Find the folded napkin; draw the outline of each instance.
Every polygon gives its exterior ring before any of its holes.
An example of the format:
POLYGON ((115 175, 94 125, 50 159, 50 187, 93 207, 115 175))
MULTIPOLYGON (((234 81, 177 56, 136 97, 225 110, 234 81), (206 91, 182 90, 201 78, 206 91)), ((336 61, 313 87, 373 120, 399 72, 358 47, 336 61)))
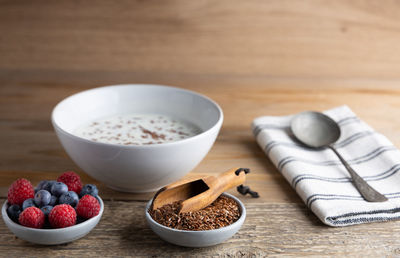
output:
POLYGON ((337 122, 341 129, 341 136, 335 146, 356 172, 362 177, 375 189, 386 196, 390 200, 386 202, 374 203, 365 201, 353 184, 350 175, 331 149, 316 150, 305 147, 295 140, 290 129, 291 116, 276 117, 268 116, 256 118, 252 125, 253 132, 259 145, 286 179, 292 186, 305 203, 318 217, 324 223, 331 226, 345 226, 370 222, 391 220, 400 218, 400 152, 386 137, 375 131, 357 117, 346 105, 323 112, 337 122))

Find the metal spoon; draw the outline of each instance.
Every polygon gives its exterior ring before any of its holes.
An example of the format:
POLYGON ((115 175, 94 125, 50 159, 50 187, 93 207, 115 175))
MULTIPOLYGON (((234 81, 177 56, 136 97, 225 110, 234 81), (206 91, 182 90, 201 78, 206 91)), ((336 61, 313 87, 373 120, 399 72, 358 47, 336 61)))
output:
POLYGON ((324 114, 318 112, 306 111, 308 112, 303 112, 295 116, 292 120, 291 125, 291 129, 295 137, 301 142, 307 146, 313 148, 320 148, 327 147, 331 149, 338 157, 348 171, 352 178, 353 183, 365 200, 372 202, 383 202, 388 200, 385 196, 381 194, 374 189, 361 177, 356 173, 332 145, 339 139, 341 133, 339 127, 336 122, 324 114))

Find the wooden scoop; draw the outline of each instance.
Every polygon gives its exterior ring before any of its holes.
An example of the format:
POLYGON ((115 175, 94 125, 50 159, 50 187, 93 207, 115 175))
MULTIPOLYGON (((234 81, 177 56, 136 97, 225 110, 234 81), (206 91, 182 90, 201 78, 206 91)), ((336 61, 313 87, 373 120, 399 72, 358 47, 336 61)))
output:
POLYGON ((221 195, 225 191, 233 187, 243 184, 245 180, 245 174, 249 172, 249 169, 238 168, 234 168, 215 176, 211 176, 203 177, 197 180, 191 181, 187 180, 183 180, 176 182, 161 189, 156 193, 151 206, 152 211, 165 205, 177 201, 182 201, 180 209, 180 213, 195 211, 199 210, 209 205, 221 195))

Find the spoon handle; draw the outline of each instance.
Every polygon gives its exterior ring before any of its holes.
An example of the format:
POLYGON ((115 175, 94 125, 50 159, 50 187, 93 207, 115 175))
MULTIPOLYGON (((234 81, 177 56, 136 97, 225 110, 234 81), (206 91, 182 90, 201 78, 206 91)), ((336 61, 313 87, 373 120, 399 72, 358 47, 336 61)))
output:
POLYGON ((328 147, 335 153, 348 171, 351 176, 353 180, 353 183, 364 198, 366 200, 370 202, 383 202, 388 200, 386 197, 378 192, 367 183, 363 178, 358 175, 344 159, 339 153, 333 146, 329 145, 328 147))

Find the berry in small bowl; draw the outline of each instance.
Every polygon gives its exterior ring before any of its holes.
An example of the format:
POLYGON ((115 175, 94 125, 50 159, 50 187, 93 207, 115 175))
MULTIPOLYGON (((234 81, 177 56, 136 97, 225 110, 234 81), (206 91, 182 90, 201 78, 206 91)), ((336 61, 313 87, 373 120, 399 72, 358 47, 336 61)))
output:
MULTIPOLYGON (((95 192, 95 196, 88 194, 84 194, 80 200, 79 195, 74 191, 68 191, 68 183, 73 182, 70 186, 81 194, 82 184, 78 175, 73 172, 68 172, 67 176, 61 175, 57 181, 41 181, 38 186, 34 189, 31 183, 25 179, 17 179, 10 187, 8 193, 8 200, 3 204, 2 211, 2 216, 4 221, 7 226, 16 236, 29 242, 46 245, 55 245, 70 242, 80 238, 87 234, 97 225, 101 218, 104 208, 103 200, 97 195, 98 191, 95 192)), ((93 188, 98 189, 93 185, 88 188, 93 188)))

